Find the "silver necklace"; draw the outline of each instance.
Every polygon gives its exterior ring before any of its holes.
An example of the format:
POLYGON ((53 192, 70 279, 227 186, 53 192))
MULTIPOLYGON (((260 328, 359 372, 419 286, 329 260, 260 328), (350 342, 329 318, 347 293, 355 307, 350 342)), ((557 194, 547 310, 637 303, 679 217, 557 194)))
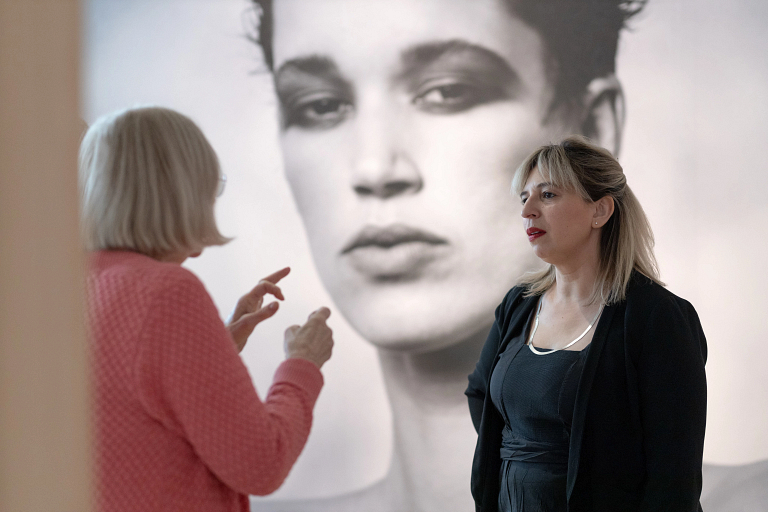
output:
POLYGON ((566 349, 572 346, 582 339, 592 328, 602 312, 604 304, 601 304, 600 308, 593 320, 582 334, 565 346, 560 348, 547 350, 548 351, 540 351, 533 346, 533 339, 539 324, 539 315, 543 300, 543 295, 539 301, 537 309, 533 328, 529 337, 527 344, 532 352, 537 355, 547 355, 562 350, 566 349))

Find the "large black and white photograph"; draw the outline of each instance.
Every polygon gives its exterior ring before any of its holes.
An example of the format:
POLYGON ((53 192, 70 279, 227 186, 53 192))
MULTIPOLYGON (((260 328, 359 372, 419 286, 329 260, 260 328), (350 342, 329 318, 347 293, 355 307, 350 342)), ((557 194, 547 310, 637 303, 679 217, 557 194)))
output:
MULTIPOLYGON (((86 0, 84 4, 82 115, 88 125, 118 109, 157 106, 178 110, 196 123, 215 149, 227 185, 215 208, 219 231, 233 241, 184 262, 204 283, 223 319, 262 277, 290 265, 280 285, 285 298, 275 316, 259 324, 241 355, 261 396, 284 358, 283 331, 287 325, 302 324, 317 307, 328 306, 335 344, 332 358, 321 368, 325 384, 315 406, 307 445, 282 486, 274 494, 249 498, 252 512, 462 512, 476 509, 471 484, 480 422, 468 407, 468 376, 478 371, 508 292, 532 272, 542 272, 550 262, 530 227, 539 218, 532 192, 554 180, 532 168, 513 186, 516 171, 537 148, 586 139, 615 157, 653 232, 659 276, 647 276, 696 307, 690 315, 660 319, 661 336, 701 322, 694 357, 703 370, 689 388, 684 383, 692 374, 671 349, 658 356, 664 385, 707 391, 675 398, 674 411, 697 410, 689 431, 655 409, 668 402, 659 386, 640 400, 635 414, 661 417, 660 424, 636 427, 647 437, 681 428, 675 460, 688 458, 688 439, 704 438, 700 505, 705 512, 768 511, 768 269, 764 261, 768 246, 768 171, 762 154, 768 132, 768 4, 759 0, 130 0, 86 0)), ((590 304, 586 341, 632 316, 610 312, 590 304)), ((619 387, 633 399, 636 363, 627 352, 619 387)), ((571 401, 587 400, 586 384, 575 379, 571 401)), ((541 341, 547 336, 548 302, 541 298, 541 341)), ((697 487, 698 462, 690 475, 677 474, 682 484, 697 487)), ((650 465, 657 455, 645 444, 638 456, 650 465)), ((588 406, 608 416, 609 404, 596 405, 597 390, 588 406)), ((589 415, 585 432, 589 443, 607 427, 590 430, 589 415)), ((532 381, 510 381, 509 387, 528 390, 532 381)), ((652 485, 643 472, 630 486, 652 485)), ((609 213, 626 206, 611 199, 609 213)))

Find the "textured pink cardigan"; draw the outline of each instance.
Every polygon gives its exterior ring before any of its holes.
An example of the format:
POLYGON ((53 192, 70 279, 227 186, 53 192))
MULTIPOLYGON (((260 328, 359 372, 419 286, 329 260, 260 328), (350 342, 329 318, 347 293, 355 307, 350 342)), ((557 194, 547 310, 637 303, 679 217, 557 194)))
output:
POLYGON ((248 511, 247 494, 267 495, 279 487, 302 450, 311 428, 312 410, 324 380, 316 365, 304 359, 289 359, 280 365, 265 401, 261 402, 232 340, 203 284, 189 271, 176 264, 160 262, 137 253, 122 251, 101 251, 91 256, 88 280, 88 311, 93 350, 96 431, 97 503, 98 511, 188 511, 248 511))

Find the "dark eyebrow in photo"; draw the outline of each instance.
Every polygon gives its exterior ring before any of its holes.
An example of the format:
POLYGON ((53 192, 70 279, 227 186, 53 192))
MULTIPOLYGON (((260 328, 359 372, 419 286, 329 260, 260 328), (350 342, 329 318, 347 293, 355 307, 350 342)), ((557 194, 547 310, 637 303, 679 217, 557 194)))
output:
POLYGON ((402 79, 419 72, 425 68, 444 63, 450 65, 453 59, 463 58, 460 63, 462 66, 475 67, 483 71, 492 73, 496 79, 500 79, 512 83, 520 83, 518 75, 504 58, 492 50, 460 39, 446 41, 430 42, 418 45, 404 51, 401 56, 403 71, 399 74, 402 79))
POLYGON ((279 83, 281 79, 287 75, 303 74, 310 75, 332 81, 337 82, 341 85, 348 86, 348 81, 344 78, 333 60, 327 57, 318 55, 310 55, 289 60, 282 64, 275 72, 275 82, 279 83))

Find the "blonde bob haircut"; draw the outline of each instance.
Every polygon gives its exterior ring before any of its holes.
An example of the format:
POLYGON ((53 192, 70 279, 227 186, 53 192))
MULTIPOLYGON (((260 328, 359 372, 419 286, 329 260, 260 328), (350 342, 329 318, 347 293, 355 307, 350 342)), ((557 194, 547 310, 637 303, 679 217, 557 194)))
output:
MULTIPOLYGON (((538 169, 543 179, 560 188, 577 193, 587 202, 593 202, 609 195, 614 201, 614 213, 601 229, 598 278, 591 296, 591 302, 615 303, 623 300, 633 271, 637 271, 660 284, 658 266, 653 250, 654 238, 650 224, 638 200, 628 185, 622 167, 609 151, 598 146, 582 136, 568 136, 561 143, 542 146, 525 159, 515 173, 512 184, 513 193, 520 195, 533 169, 538 169)), ((525 274, 520 283, 528 287, 527 296, 542 294, 555 283, 555 266, 550 265, 545 269, 525 274)))
POLYGON ((217 156, 200 129, 188 117, 169 109, 157 107, 143 107, 119 111, 100 118, 89 128, 81 144, 79 158, 79 176, 81 196, 81 227, 83 240, 87 250, 117 249, 134 251, 156 258, 181 252, 202 250, 206 246, 225 244, 229 239, 221 235, 215 223, 214 206, 220 179, 220 169, 217 156))

